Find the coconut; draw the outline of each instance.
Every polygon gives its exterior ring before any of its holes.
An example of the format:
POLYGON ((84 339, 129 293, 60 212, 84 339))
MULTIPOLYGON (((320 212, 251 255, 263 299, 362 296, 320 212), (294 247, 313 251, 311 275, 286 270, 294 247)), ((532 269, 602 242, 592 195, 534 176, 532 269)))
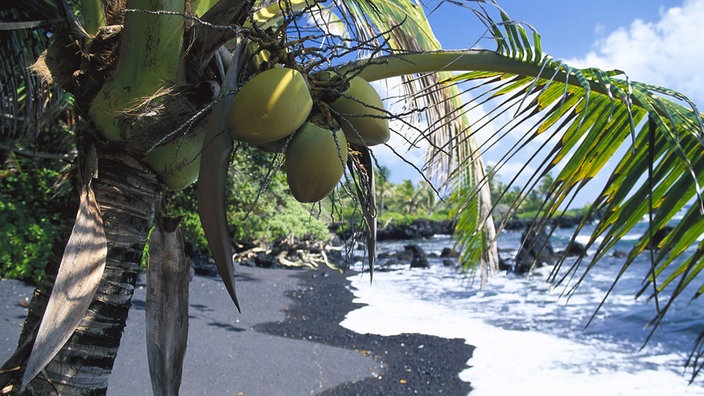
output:
POLYGON ((157 147, 146 154, 143 159, 146 164, 154 171, 167 188, 174 191, 183 189, 187 187, 197 180, 199 174, 200 160, 200 154, 202 149, 204 137, 204 133, 192 134, 182 138, 177 138, 157 147))
POLYGON ((365 80, 360 77, 354 77, 349 81, 350 85, 340 98, 329 105, 335 112, 336 118, 341 126, 348 141, 355 144, 371 146, 388 142, 390 135, 388 117, 384 109, 382 100, 374 88, 365 80))
POLYGON ((312 108, 313 103, 305 77, 298 71, 287 68, 272 68, 256 75, 245 84, 235 96, 228 115, 227 123, 231 136, 235 139, 255 145, 274 141, 283 138, 297 130, 306 120, 312 108))
POLYGON ((315 202, 324 198, 333 190, 340 180, 344 171, 344 164, 347 160, 348 151, 346 137, 340 128, 334 125, 332 130, 329 126, 316 124, 313 120, 304 124, 296 133, 286 149, 286 166, 287 180, 292 194, 299 202, 315 202))

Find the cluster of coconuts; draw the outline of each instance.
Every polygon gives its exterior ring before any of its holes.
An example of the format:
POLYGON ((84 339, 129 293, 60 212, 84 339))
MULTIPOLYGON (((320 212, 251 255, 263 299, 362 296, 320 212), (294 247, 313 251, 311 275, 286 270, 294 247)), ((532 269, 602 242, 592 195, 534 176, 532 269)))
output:
MULTIPOLYGON (((274 67, 258 74, 246 82, 234 98, 228 117, 227 125, 232 137, 267 151, 279 152, 285 147, 287 181, 293 196, 300 202, 316 202, 328 195, 341 180, 348 153, 348 143, 370 146, 387 142, 390 135, 388 123, 381 98, 368 82, 358 77, 351 78, 344 86, 344 91, 331 97, 329 103, 313 100, 309 78, 302 73, 292 68, 274 67), (319 106, 327 106, 330 112, 321 113, 319 106)), ((326 74, 321 77, 325 79, 330 76, 326 74)))

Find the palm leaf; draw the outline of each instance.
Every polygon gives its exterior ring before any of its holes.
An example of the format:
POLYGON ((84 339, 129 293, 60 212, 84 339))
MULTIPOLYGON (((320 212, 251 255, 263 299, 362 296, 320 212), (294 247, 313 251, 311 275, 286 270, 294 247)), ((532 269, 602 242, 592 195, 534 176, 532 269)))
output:
MULTIPOLYGON (((692 102, 682 95, 667 89, 627 80, 617 71, 607 72, 595 69, 576 70, 551 60, 541 75, 528 77, 534 82, 529 87, 525 78, 497 85, 490 90, 498 97, 520 92, 527 97, 534 95, 533 105, 517 109, 516 116, 508 123, 531 123, 535 116, 534 111, 548 114, 538 126, 530 129, 534 134, 548 132, 559 139, 540 164, 544 170, 554 169, 557 164, 564 164, 546 203, 546 213, 553 213, 567 200, 568 196, 582 188, 616 156, 618 148, 626 148, 618 165, 596 202, 593 211, 600 209, 604 213, 589 243, 594 244, 602 236, 597 255, 590 262, 594 266, 612 246, 646 215, 650 214, 652 229, 663 229, 682 209, 688 209, 684 219, 662 243, 655 259, 661 270, 651 274, 650 282, 667 267, 702 235, 700 185, 704 172, 701 156, 702 142, 701 116, 692 102), (562 68, 578 81, 567 86, 558 79, 542 77, 559 74, 562 68), (642 175, 648 175, 648 183, 642 183, 642 175), (679 105, 675 100, 689 104, 689 108, 679 105), (560 90, 564 90, 563 95, 553 95, 560 90), (698 204, 687 207, 694 199, 698 204), (557 86, 558 90, 542 87, 557 86)), ((631 264, 634 258, 645 250, 652 240, 647 234, 632 250, 625 267, 631 264)), ((477 81, 493 77, 495 73, 469 73, 456 76, 453 81, 477 81)), ((662 291, 679 274, 685 273, 693 263, 684 263, 657 288, 662 291)), ((506 50, 499 44, 499 51, 508 57, 519 59, 523 51, 512 49, 516 40, 506 50)), ((501 43, 508 42, 514 26, 496 40, 501 43)), ((517 107, 516 101, 505 100, 500 106, 517 107)), ((696 252, 689 259, 695 258, 700 254, 696 252)))
MULTIPOLYGON (((695 299, 704 291, 698 276, 704 265, 704 257, 701 239, 704 232, 703 206, 700 186, 704 177, 702 117, 695 105, 682 94, 664 88, 632 81, 620 70, 576 69, 545 55, 538 36, 533 29, 513 21, 499 8, 484 7, 490 2, 477 2, 473 12, 486 26, 496 45, 496 50, 433 51, 416 46, 391 30, 387 33, 406 51, 393 50, 391 55, 377 56, 343 66, 339 70, 361 70, 358 74, 369 80, 378 80, 402 74, 418 77, 432 71, 463 72, 444 76, 434 84, 419 84, 411 99, 410 113, 423 109, 427 115, 436 110, 439 118, 425 117, 427 127, 419 127, 422 138, 427 140, 431 158, 444 154, 456 154, 460 143, 466 142, 468 151, 484 154, 500 145, 504 155, 494 169, 499 169, 511 160, 527 152, 531 154, 524 168, 508 186, 508 191, 523 174, 530 178, 521 191, 525 197, 548 172, 558 172, 535 225, 543 228, 584 190, 595 188, 594 178, 602 173, 611 174, 586 217, 595 216, 599 221, 592 234, 587 248, 595 248, 597 253, 588 259, 584 255, 569 265, 562 259, 549 277, 555 284, 577 278, 572 287, 577 287, 617 242, 646 217, 651 228, 631 250, 615 282, 634 262, 639 255, 651 252, 651 269, 644 280, 643 293, 648 292, 657 301, 653 324, 659 323, 673 302, 688 287, 696 288, 695 299), (469 130, 466 123, 452 124, 480 105, 490 109, 469 130), (677 214, 683 212, 685 216, 659 244, 657 252, 650 250, 657 232, 676 221, 677 214), (487 129, 491 138, 476 146, 471 139, 487 129), (453 88, 451 95, 438 95, 438 84, 453 88), (657 299, 666 293, 667 297, 662 305, 657 299), (466 104, 458 100, 472 96, 466 104)), ((472 172, 474 156, 454 156, 454 166, 446 168, 443 174, 451 177, 454 192, 451 197, 457 214, 456 240, 466 252, 462 260, 468 268, 481 263, 476 252, 487 247, 486 233, 478 232, 477 225, 489 219, 489 211, 480 211, 476 205, 490 176, 472 172)), ((371 21, 381 17, 375 11, 393 21, 394 9, 385 2, 374 2, 376 8, 363 9, 371 21)), ((366 2, 349 2, 363 8, 366 2)), ((582 223, 572 238, 585 228, 582 223)), ((693 353, 690 363, 700 361, 693 353)), ((457 1, 468 7, 471 1, 457 1)), ((704 336, 696 344, 701 349, 704 336)))
POLYGON ((85 172, 87 180, 81 189, 79 210, 56 277, 47 306, 38 329, 35 341, 24 372, 22 383, 24 388, 52 360, 77 328, 89 307, 97 290, 106 265, 108 246, 101 212, 90 182, 94 174, 85 172))
MULTIPOLYGON (((704 222, 700 184, 704 177, 704 160, 701 155, 703 130, 701 116, 694 104, 682 95, 667 89, 628 80, 621 72, 592 69, 576 70, 550 60, 545 70, 555 74, 564 69, 579 82, 568 86, 545 73, 529 77, 533 80, 530 86, 519 84, 526 79, 498 85, 491 91, 498 96, 507 96, 514 92, 522 92, 532 103, 522 108, 514 101, 506 100, 500 105, 516 108, 516 116, 508 123, 531 123, 540 113, 548 115, 528 131, 533 134, 550 133, 556 141, 540 162, 541 176, 561 165, 562 169, 556 178, 544 205, 543 217, 536 219, 542 225, 578 192, 620 155, 621 159, 590 211, 602 214, 588 244, 596 246, 597 251, 575 284, 575 288, 615 244, 646 216, 651 228, 632 249, 619 274, 623 274, 640 254, 646 253, 655 242, 654 235, 673 221, 678 213, 686 211, 685 216, 658 246, 659 250, 651 256, 652 266, 641 293, 650 290, 658 308, 651 324, 658 325, 674 300, 690 285, 695 286, 704 262, 701 246, 691 250, 704 233, 704 222), (670 286, 667 304, 659 305, 656 298, 670 286)), ((498 38, 500 54, 519 60, 525 52, 518 44, 516 30, 522 31, 521 25, 509 24, 498 38), (508 41, 508 49, 502 46, 508 41)), ((565 273, 558 276, 564 260, 554 268, 552 280, 567 280, 587 258, 583 254, 565 273)), ((455 77, 454 81, 475 81, 486 76, 468 74, 455 77)), ((698 297, 704 288, 699 287, 698 297)))
POLYGON ((178 395, 182 377, 183 363, 186 351, 188 332, 188 314, 190 266, 184 250, 184 243, 179 224, 182 219, 163 216, 159 217, 150 237, 149 248, 149 265, 147 271, 147 286, 145 310, 145 329, 147 345, 147 352, 153 395, 178 395))

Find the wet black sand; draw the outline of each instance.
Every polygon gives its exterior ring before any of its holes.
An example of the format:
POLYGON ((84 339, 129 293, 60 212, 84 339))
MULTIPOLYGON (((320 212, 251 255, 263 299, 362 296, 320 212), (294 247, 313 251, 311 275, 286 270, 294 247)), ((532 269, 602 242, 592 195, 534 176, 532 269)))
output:
MULTIPOLYGON (((473 348, 460 339, 453 340, 418 334, 383 336, 355 333, 339 326, 347 312, 357 308, 346 276, 326 268, 313 270, 261 269, 239 266, 237 270, 237 287, 243 313, 237 313, 219 278, 195 276, 190 284, 189 337, 181 390, 182 395, 365 395, 434 395, 438 394, 465 395, 471 390, 470 384, 460 380, 458 374, 467 367, 473 348)), ((133 299, 133 304, 110 382, 108 395, 150 395, 151 391, 145 345, 144 318, 144 283, 141 277, 133 299)), ((16 343, 25 310, 19 303, 31 295, 32 287, 15 281, 0 281, 0 361, 9 356, 16 343)))
POLYGON ((458 374, 466 368, 474 348, 466 344, 463 339, 449 339, 419 334, 402 334, 395 336, 384 336, 369 334, 357 334, 338 325, 345 317, 346 313, 362 306, 353 302, 353 295, 349 288, 349 280, 337 274, 326 271, 305 271, 297 275, 304 288, 286 293, 294 302, 287 310, 287 319, 281 322, 271 322, 256 326, 258 330, 281 336, 299 339, 360 351, 380 364, 382 369, 377 376, 370 376, 358 381, 347 382, 321 393, 325 395, 408 395, 412 394, 429 395, 443 394, 454 395, 466 395, 471 389, 470 384, 460 380, 458 374))

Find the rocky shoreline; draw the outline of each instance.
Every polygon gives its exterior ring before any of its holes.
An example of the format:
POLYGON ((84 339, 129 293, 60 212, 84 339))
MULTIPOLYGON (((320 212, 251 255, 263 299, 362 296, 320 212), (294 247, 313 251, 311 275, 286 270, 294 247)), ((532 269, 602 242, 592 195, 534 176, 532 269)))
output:
MULTIPOLYGON (((321 266, 337 266, 342 269, 347 268, 347 263, 364 260, 363 250, 355 251, 358 246, 346 232, 335 232, 330 243, 312 240, 297 240, 285 239, 266 244, 252 244, 236 246, 234 258, 239 265, 264 268, 317 268, 321 266)), ((450 220, 437 221, 426 219, 417 219, 407 224, 388 224, 379 228, 377 232, 377 241, 409 241, 402 251, 377 255, 377 263, 383 265, 409 261, 411 267, 428 267, 428 254, 411 241, 427 239, 437 235, 452 235, 456 223, 450 220)), ((568 255, 580 255, 584 250, 584 246, 576 244, 571 245, 563 252, 555 252, 549 244, 545 232, 538 235, 531 235, 530 238, 541 240, 540 246, 545 245, 546 251, 537 252, 533 243, 527 243, 530 247, 528 251, 508 254, 499 245, 500 270, 527 272, 532 268, 536 258, 539 263, 545 264, 554 261, 557 253, 564 253, 568 255)), ((207 276, 218 276, 213 259, 206 253, 187 243, 186 250, 187 256, 191 258, 195 274, 207 276)), ((552 221, 548 226, 563 228, 575 227, 581 221, 582 217, 562 217, 552 221)), ((449 246, 444 249, 440 257, 444 266, 456 266, 459 253, 449 246)), ((503 225, 505 230, 528 230, 533 223, 533 220, 514 219, 503 225)))
MULTIPOLYGON (((451 220, 441 220, 417 219, 407 224, 390 224, 381 226, 377 232, 377 241, 396 240, 404 240, 430 238, 434 235, 448 235, 454 232, 455 222, 451 220)), ((571 228, 577 226, 584 218, 580 216, 560 216, 549 221, 548 226, 560 228, 571 228)), ((531 219, 522 219, 514 218, 509 220, 503 225, 503 229, 508 230, 523 230, 531 226, 535 220, 531 219)))

